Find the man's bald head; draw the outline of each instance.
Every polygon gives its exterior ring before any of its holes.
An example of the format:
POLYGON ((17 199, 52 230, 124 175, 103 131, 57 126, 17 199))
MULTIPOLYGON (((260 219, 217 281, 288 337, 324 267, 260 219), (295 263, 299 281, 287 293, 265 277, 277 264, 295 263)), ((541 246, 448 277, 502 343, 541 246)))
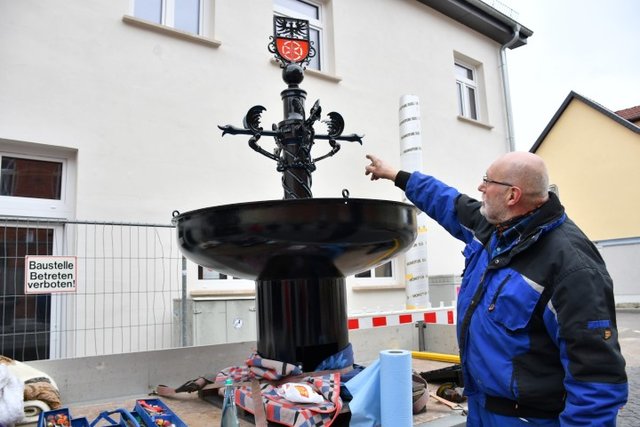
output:
POLYGON ((522 190, 521 202, 524 208, 528 209, 532 209, 547 201, 548 197, 549 178, 546 166, 543 159, 537 155, 529 152, 515 151, 506 154, 497 159, 491 166, 491 169, 497 171, 503 180, 516 186, 522 190))

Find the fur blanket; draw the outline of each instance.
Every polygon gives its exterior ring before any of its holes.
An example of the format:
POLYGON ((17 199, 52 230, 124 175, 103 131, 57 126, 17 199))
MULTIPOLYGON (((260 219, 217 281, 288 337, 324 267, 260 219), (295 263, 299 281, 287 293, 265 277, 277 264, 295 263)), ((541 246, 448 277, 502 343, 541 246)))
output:
POLYGON ((23 403, 22 418, 16 421, 19 424, 24 424, 38 422, 39 413, 60 408, 62 405, 59 391, 55 382, 51 377, 41 371, 34 368, 25 363, 20 362, 0 355, 0 366, 3 366, 19 380, 21 386, 23 403))

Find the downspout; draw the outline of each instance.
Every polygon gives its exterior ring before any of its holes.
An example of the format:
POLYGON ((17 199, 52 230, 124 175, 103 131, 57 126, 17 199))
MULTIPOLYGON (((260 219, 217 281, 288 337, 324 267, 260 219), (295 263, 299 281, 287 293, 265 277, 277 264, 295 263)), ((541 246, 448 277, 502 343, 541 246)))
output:
POLYGON ((500 68, 503 85, 503 93, 506 111, 507 129, 507 147, 509 152, 515 151, 515 136, 513 122, 513 117, 510 94, 510 89, 507 66, 506 49, 512 46, 518 40, 521 27, 517 22, 513 28, 514 34, 513 38, 505 44, 501 46, 500 53, 500 68))

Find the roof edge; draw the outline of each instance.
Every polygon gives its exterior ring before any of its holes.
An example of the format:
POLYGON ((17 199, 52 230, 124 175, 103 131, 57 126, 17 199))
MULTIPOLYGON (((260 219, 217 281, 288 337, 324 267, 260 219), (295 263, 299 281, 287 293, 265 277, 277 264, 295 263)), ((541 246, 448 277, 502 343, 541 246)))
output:
POLYGON ((579 100, 632 131, 636 133, 640 134, 640 127, 627 120, 626 120, 607 108, 581 95, 574 91, 571 91, 561 105, 529 151, 535 153, 557 122, 568 106, 574 99, 579 100))
POLYGON ((508 48, 513 49, 525 45, 528 38, 533 35, 533 31, 522 25, 513 19, 480 0, 416 0, 419 2, 466 26, 503 45, 506 44, 513 39, 515 28, 519 27, 519 29, 516 41, 508 48))
POLYGON ((636 106, 635 106, 616 111, 615 110, 615 114, 616 114, 627 120, 632 122, 636 120, 640 119, 640 105, 636 106))

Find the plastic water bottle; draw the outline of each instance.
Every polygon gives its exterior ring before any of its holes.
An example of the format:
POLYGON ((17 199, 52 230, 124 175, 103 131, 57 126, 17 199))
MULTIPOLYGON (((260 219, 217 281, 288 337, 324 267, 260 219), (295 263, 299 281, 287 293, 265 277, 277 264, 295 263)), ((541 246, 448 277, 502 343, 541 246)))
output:
POLYGON ((225 388, 223 404, 222 411, 221 423, 221 427, 239 427, 239 422, 237 412, 237 408, 235 402, 233 381, 231 378, 227 378, 225 382, 225 388))

